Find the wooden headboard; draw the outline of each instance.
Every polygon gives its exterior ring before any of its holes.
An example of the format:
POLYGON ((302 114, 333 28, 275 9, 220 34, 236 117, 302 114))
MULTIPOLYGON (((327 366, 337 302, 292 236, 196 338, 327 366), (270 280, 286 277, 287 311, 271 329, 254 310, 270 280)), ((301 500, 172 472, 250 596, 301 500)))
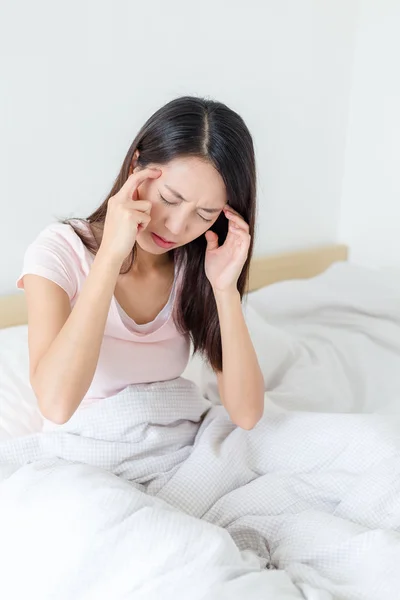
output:
MULTIPOLYGON (((308 250, 254 258, 251 265, 249 287, 249 291, 253 291, 276 282, 285 280, 310 278, 321 273, 334 263, 340 261, 346 261, 348 257, 348 248, 344 245, 332 245, 308 250)), ((24 293, 20 292, 12 295, 0 297, 0 328, 8 327, 25 324, 27 320, 27 314, 24 293)))

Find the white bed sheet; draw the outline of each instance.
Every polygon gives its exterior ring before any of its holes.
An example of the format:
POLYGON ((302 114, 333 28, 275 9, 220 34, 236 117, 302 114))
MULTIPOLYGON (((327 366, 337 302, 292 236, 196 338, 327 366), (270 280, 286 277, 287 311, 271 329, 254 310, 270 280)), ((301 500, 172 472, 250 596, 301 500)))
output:
MULTIPOLYGON (((175 547, 175 593, 181 581, 189 582, 188 549, 196 548, 196 557, 205 573, 190 572, 198 598, 260 598, 263 591, 266 597, 315 600, 396 600, 400 599, 400 575, 396 566, 400 558, 400 418, 400 286, 395 278, 349 265, 337 265, 320 277, 310 281, 280 283, 253 294, 247 304, 247 319, 266 382, 266 421, 250 433, 231 431, 219 407, 212 408, 191 455, 183 460, 177 471, 166 470, 164 484, 172 474, 173 485, 160 485, 157 495, 169 504, 161 506, 138 493, 134 515, 129 504, 135 495, 122 481, 114 481, 87 466, 34 463, 14 475, 6 473, 3 501, 3 527, 10 541, 23 513, 27 526, 39 513, 52 520, 71 541, 77 539, 57 514, 69 508, 64 502, 78 501, 78 489, 88 501, 83 508, 97 540, 98 565, 104 557, 100 549, 109 545, 113 532, 120 532, 118 548, 127 549, 139 531, 144 538, 149 534, 155 548, 161 531, 162 553, 155 553, 152 564, 141 565, 158 577, 145 582, 138 571, 134 577, 141 580, 140 594, 125 597, 158 598, 148 591, 154 581, 162 588, 163 576, 168 580, 168 558, 175 547), (202 496, 194 494, 200 470, 207 475, 203 486, 214 478, 216 487, 238 471, 238 459, 228 469, 223 461, 242 449, 248 466, 258 476, 247 486, 239 482, 246 471, 244 467, 231 491, 207 509, 206 520, 223 529, 208 529, 202 521, 185 521, 184 514, 200 507, 202 496), (238 555, 223 530, 227 530, 239 547, 254 531, 254 544, 266 547, 280 570, 281 580, 274 580, 267 571, 257 571, 252 553, 238 555), (112 525, 107 521, 109 506, 119 506, 112 525), (55 491, 62 496, 53 511, 50 499, 55 491), (217 464, 224 468, 219 479, 214 477, 217 464), (168 505, 182 510, 176 515, 169 512, 168 505), (209 594, 200 595, 201 585, 205 585, 209 594), (91 501, 99 510, 90 512, 91 501), (33 502, 27 504, 26 493, 33 502)), ((208 370, 192 364, 190 368, 197 378, 201 369, 201 387, 211 403, 217 403, 215 376, 208 370)), ((163 426, 162 434, 175 449, 176 426, 170 431, 163 426)), ((124 571, 124 582, 130 586, 129 574, 142 557, 133 553, 128 574, 124 571)), ((108 434, 114 428, 110 418, 100 418, 108 434)), ((36 525, 37 535, 19 538, 34 545, 41 528, 36 525)), ((118 580, 105 577, 104 584, 115 590, 118 580)), ((74 434, 72 447, 60 446, 65 451, 74 450, 79 437, 74 434)), ((191 588, 185 587, 175 598, 187 598, 191 588)), ((160 401, 160 416, 165 415, 166 398, 160 401)), ((90 452, 94 464, 103 456, 90 452)), ((103 573, 97 572, 95 581, 102 582, 103 573)), ((63 440, 56 435, 50 445, 63 440)), ((154 458, 159 461, 164 457, 159 451, 154 458)), ((31 575, 38 582, 37 568, 31 575)), ((77 577, 76 565, 69 565, 77 577)), ((12 550, 19 556, 19 545, 12 550)), ((52 527, 45 533, 51 538, 52 527)))
MULTIPOLYGON (((24 435, 42 430, 43 420, 29 382, 29 367, 27 341, 27 325, 0 330, 0 440, 8 439, 15 436, 24 435)), ((215 403, 219 401, 215 379, 210 371, 205 365, 200 356, 196 355, 190 361, 182 376, 196 383, 209 398, 215 403)), ((376 282, 378 291, 383 285, 393 289, 400 289, 400 267, 384 267, 380 269, 368 269, 352 265, 344 262, 341 266, 341 272, 369 274, 369 278, 376 282)), ((280 284, 254 293, 250 295, 245 308, 249 325, 254 324, 252 331, 253 340, 258 338, 257 319, 254 314, 254 309, 268 319, 268 310, 267 305, 263 306, 264 298, 268 298, 271 290, 281 288, 280 284)), ((263 357, 267 347, 260 338, 257 342, 257 352, 263 357)), ((302 282, 305 286, 312 285, 312 280, 302 282)), ((291 282, 284 282, 288 287, 289 295, 291 282)), ((271 360, 267 355, 266 360, 271 360)), ((268 349, 272 346, 268 343, 268 349)))

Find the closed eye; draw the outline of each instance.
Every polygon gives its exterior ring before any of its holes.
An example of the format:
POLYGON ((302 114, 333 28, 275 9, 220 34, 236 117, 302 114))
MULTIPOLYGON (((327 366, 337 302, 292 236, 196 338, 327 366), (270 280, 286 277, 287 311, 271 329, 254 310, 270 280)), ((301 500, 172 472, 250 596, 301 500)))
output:
POLYGON ((170 206, 173 205, 175 205, 179 203, 174 203, 167 201, 160 193, 160 198, 163 203, 170 206))
MULTIPOLYGON (((161 194, 159 194, 160 196, 161 201, 166 205, 169 206, 175 206, 179 204, 180 203, 170 202, 164 198, 161 194)), ((204 217, 198 213, 196 213, 196 215, 206 222, 212 222, 212 219, 208 219, 204 217)))
POLYGON ((196 213, 198 217, 199 216, 203 221, 208 222, 212 222, 212 219, 207 219, 198 213, 196 213))

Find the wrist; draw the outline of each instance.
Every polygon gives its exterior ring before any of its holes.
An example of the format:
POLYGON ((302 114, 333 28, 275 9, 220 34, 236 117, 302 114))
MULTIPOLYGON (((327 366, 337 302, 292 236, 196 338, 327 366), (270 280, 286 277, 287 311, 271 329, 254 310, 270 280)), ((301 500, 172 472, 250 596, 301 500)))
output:
POLYGON ((231 303, 238 302, 240 303, 240 295, 238 290, 236 286, 235 287, 224 290, 213 289, 214 295, 217 305, 223 305, 227 303, 231 303))
POLYGON ((100 265, 108 270, 113 271, 119 272, 121 268, 124 259, 117 255, 109 251, 105 248, 100 245, 99 249, 96 255, 94 263, 100 265))

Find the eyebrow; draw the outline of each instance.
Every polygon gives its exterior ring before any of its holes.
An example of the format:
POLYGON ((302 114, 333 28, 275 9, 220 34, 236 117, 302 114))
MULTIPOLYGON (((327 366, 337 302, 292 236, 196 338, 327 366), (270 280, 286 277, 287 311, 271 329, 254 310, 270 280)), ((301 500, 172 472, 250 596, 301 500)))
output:
MULTIPOLYGON (((184 198, 181 194, 170 187, 169 185, 165 184, 165 187, 177 198, 182 201, 187 202, 188 202, 188 200, 184 198)), ((197 207, 198 209, 208 213, 214 213, 219 212, 223 209, 215 208, 209 208, 197 207)))

